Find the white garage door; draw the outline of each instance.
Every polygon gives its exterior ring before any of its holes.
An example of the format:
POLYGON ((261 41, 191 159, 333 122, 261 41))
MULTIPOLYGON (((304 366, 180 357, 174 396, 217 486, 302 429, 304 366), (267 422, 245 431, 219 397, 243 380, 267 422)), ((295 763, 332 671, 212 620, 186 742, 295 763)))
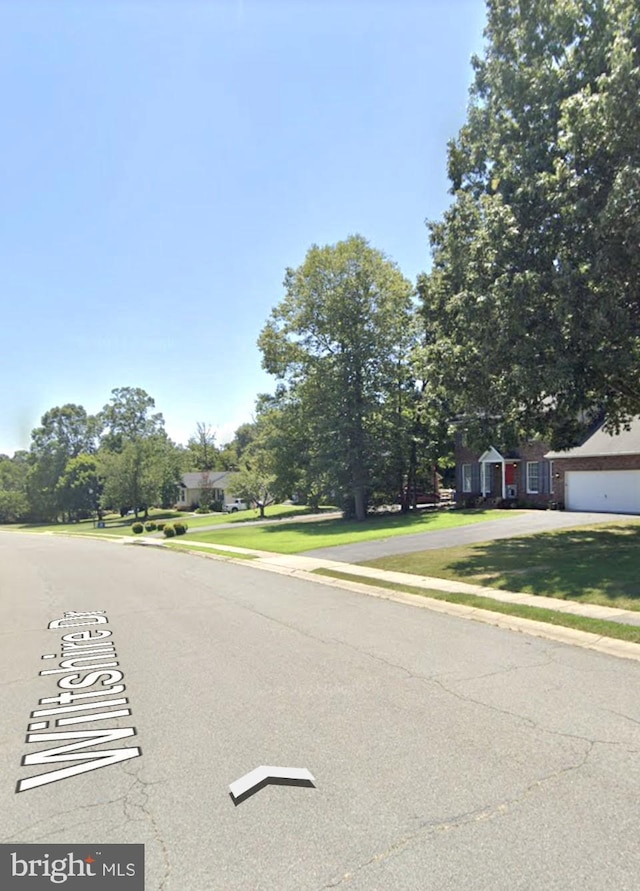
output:
POLYGON ((565 505, 568 510, 631 513, 640 513, 640 470, 629 470, 625 471, 570 471, 565 474, 565 505))

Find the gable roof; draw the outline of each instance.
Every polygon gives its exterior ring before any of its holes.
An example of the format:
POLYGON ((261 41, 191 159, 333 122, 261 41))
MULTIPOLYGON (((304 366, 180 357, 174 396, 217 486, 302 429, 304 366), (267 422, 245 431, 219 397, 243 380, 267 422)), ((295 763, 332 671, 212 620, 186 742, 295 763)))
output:
POLYGON ((200 489, 207 485, 213 487, 223 489, 228 485, 233 472, 225 471, 199 471, 195 472, 190 472, 182 474, 182 485, 188 489, 200 489))
POLYGON ((582 445, 563 451, 550 451, 544 457, 549 459, 603 457, 625 455, 640 455, 640 417, 636 417, 631 420, 629 430, 622 429, 617 435, 605 431, 602 424, 582 445))
POLYGON ((486 462, 503 462, 503 456, 498 452, 494 446, 489 446, 491 447, 481 454, 478 460, 479 463, 486 462))

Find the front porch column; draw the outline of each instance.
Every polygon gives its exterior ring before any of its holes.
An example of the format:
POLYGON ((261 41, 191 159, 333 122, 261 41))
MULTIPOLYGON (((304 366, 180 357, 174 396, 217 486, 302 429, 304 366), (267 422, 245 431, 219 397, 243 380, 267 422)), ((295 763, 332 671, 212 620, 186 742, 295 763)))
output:
POLYGON ((505 460, 503 459, 501 463, 502 487, 502 499, 505 500, 506 496, 506 469, 505 460))

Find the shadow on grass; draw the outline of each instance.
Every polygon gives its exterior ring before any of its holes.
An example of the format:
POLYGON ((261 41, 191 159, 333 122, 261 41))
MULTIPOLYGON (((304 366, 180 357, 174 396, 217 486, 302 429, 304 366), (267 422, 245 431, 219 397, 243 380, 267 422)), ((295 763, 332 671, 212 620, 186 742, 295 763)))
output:
POLYGON ((592 529, 573 530, 501 540, 473 546, 472 555, 449 563, 447 569, 459 578, 488 583, 493 587, 514 591, 577 600, 586 599, 590 592, 598 591, 612 601, 624 597, 640 601, 640 525, 620 526, 597 531, 592 529))
MULTIPOLYGON (((369 531, 373 530, 380 532, 411 528, 416 533, 430 531, 431 526, 442 528, 457 525, 456 518, 463 516, 491 519, 495 518, 496 513, 494 509, 471 509, 467 510, 443 511, 421 511, 404 514, 399 512, 381 515, 369 515, 365 521, 338 519, 299 523, 291 522, 286 527, 289 532, 300 533, 311 538, 344 535, 345 533, 369 531), (450 523, 447 523, 447 518, 451 518, 450 523)), ((281 532, 282 528, 276 525, 262 527, 266 534, 281 532)))

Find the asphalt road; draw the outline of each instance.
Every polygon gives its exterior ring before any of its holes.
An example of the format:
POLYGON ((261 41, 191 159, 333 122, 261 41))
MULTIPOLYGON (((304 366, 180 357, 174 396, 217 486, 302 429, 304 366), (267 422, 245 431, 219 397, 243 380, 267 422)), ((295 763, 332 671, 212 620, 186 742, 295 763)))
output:
POLYGON ((381 557, 427 550, 444 548, 555 530, 597 523, 639 519, 638 515, 629 515, 589 512, 570 512, 530 510, 514 515, 505 512, 504 518, 453 528, 407 535, 311 550, 303 552, 303 556, 314 556, 351 563, 363 562, 381 557))
POLYGON ((0 537, 0 684, 2 712, 0 807, 0 841, 78 844, 143 843, 146 847, 147 891, 318 891, 333 887, 353 891, 515 891, 638 889, 638 795, 640 787, 640 664, 396 603, 241 566, 160 550, 60 537, 2 533, 0 537), (81 761, 21 768, 21 756, 47 746, 24 740, 31 710, 58 692, 55 675, 38 677, 44 666, 58 667, 61 632, 46 626, 65 611, 105 610, 133 716, 74 726, 80 729, 135 726, 138 735, 117 745, 141 746, 142 756, 18 793, 16 781, 81 761), (271 785, 234 807, 227 786, 263 763, 308 768, 316 778, 316 789, 271 785))

